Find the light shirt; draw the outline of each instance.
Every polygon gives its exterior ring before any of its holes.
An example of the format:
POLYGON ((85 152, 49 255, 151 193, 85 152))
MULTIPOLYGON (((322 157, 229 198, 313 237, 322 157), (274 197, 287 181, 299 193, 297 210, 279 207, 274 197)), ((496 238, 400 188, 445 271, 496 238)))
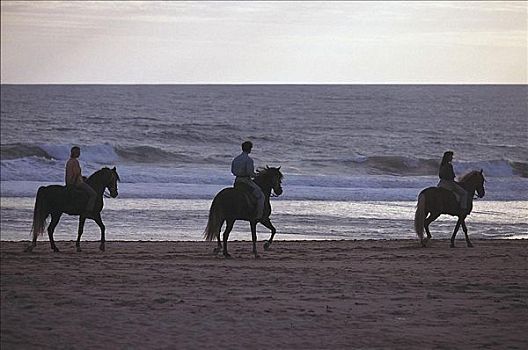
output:
POLYGON ((252 159, 247 152, 243 152, 232 160, 231 170, 232 174, 238 177, 255 177, 256 175, 254 171, 254 163, 252 159))
POLYGON ((75 158, 71 158, 67 161, 66 166, 66 171, 65 178, 66 186, 76 186, 82 183, 83 182, 81 172, 81 168, 79 163, 77 159, 75 158))

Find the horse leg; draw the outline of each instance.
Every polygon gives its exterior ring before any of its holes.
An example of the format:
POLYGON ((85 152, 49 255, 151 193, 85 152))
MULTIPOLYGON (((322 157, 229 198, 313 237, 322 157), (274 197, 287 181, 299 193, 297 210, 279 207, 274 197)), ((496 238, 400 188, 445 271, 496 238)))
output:
POLYGON ((54 252, 59 252, 59 250, 56 245, 53 236, 54 230, 58 224, 59 220, 60 220, 62 213, 52 213, 51 217, 51 221, 47 229, 50 242, 51 248, 54 252))
POLYGON ((465 219, 461 222, 462 228, 465 234, 466 242, 468 247, 473 247, 473 246, 469 238, 468 233, 467 227, 465 223, 465 219))
POLYGON ((77 252, 81 252, 80 241, 83 232, 85 221, 86 221, 86 217, 82 216, 80 216, 79 220, 78 231, 78 235, 76 243, 76 246, 77 252))
POLYGON ((424 224, 424 228, 426 232, 427 236, 426 242, 430 240, 432 237, 432 236, 429 229, 429 225, 441 215, 436 213, 431 213, 427 219, 426 217, 424 224))
POLYGON ((269 218, 268 218, 260 223, 270 230, 271 230, 271 235, 269 239, 264 244, 264 248, 265 250, 269 250, 270 249, 270 245, 272 244, 275 233, 276 235, 276 230, 269 218))
MULTIPOLYGON (((220 232, 217 236, 217 247, 213 250, 214 254, 217 254, 222 251, 222 244, 220 234, 220 232)), ((223 221, 218 230, 220 231, 223 224, 223 221)))
POLYGON ((234 220, 226 220, 226 228, 223 234, 223 254, 225 258, 231 258, 231 256, 228 252, 227 247, 228 238, 230 233, 232 229, 234 224, 234 220))
POLYGON ((101 233, 100 249, 101 251, 105 251, 105 226, 102 221, 100 213, 96 213, 93 218, 95 222, 96 222, 100 229, 101 233))
POLYGON ((256 243, 257 239, 256 228, 257 222, 255 221, 251 221, 250 223, 252 236, 253 250, 253 251, 255 258, 259 258, 259 255, 258 255, 256 243))
POLYGON ((220 235, 220 233, 217 237, 217 247, 213 250, 214 254, 217 254, 222 251, 222 245, 220 235))
POLYGON ((456 224, 453 234, 452 234, 450 247, 453 248, 455 247, 455 238, 458 231, 460 227, 462 220, 462 219, 460 216, 456 224))
POLYGON ((37 237, 35 234, 30 245, 25 248, 24 252, 28 252, 31 253, 36 246, 37 244, 37 237))

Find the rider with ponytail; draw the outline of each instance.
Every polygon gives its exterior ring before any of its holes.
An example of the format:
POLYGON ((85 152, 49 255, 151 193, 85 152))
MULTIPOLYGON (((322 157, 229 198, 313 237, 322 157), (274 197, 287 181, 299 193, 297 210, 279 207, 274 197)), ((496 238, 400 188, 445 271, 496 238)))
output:
POLYGON ((439 169, 439 176, 440 180, 437 186, 444 188, 456 193, 460 198, 460 207, 463 212, 467 212, 467 201, 468 195, 466 190, 465 190, 459 185, 454 181, 455 175, 452 164, 451 164, 453 157, 453 151, 448 151, 444 153, 439 169))

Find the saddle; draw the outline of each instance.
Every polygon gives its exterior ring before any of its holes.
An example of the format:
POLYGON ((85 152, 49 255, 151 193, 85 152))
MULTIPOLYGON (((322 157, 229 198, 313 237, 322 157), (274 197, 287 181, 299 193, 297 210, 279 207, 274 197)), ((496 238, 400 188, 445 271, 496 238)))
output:
POLYGON ((446 191, 454 196, 455 201, 460 205, 461 198, 459 194, 453 190, 449 188, 442 186, 439 184, 437 187, 446 191))
POLYGON ((241 182, 236 182, 234 185, 234 189, 241 191, 251 206, 255 207, 256 209, 257 203, 257 199, 253 193, 254 189, 250 186, 245 183, 241 182))
MULTIPOLYGON (((449 189, 442 187, 437 187, 438 190, 443 191, 447 194, 447 200, 449 204, 445 203, 450 207, 455 208, 461 208, 461 197, 455 192, 449 189)), ((469 203, 471 197, 468 193, 468 202, 467 207, 470 208, 470 204, 469 203)))
POLYGON ((442 187, 438 186, 437 188, 442 191, 446 192, 451 198, 451 199, 459 205, 460 205, 460 201, 461 197, 455 192, 449 189, 442 187))
POLYGON ((73 212, 82 212, 87 204, 88 198, 88 194, 82 190, 74 187, 70 187, 64 186, 65 197, 68 208, 73 212))

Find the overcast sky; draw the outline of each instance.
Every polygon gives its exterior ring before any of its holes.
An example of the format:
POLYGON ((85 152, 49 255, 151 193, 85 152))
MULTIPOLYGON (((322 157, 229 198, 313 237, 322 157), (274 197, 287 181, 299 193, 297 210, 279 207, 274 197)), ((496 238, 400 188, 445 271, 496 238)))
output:
POLYGON ((528 2, 371 2, 202 2, 131 2, 127 1, 19 2, 1 0, 1 83, 522 83, 527 84, 527 32, 528 2))

